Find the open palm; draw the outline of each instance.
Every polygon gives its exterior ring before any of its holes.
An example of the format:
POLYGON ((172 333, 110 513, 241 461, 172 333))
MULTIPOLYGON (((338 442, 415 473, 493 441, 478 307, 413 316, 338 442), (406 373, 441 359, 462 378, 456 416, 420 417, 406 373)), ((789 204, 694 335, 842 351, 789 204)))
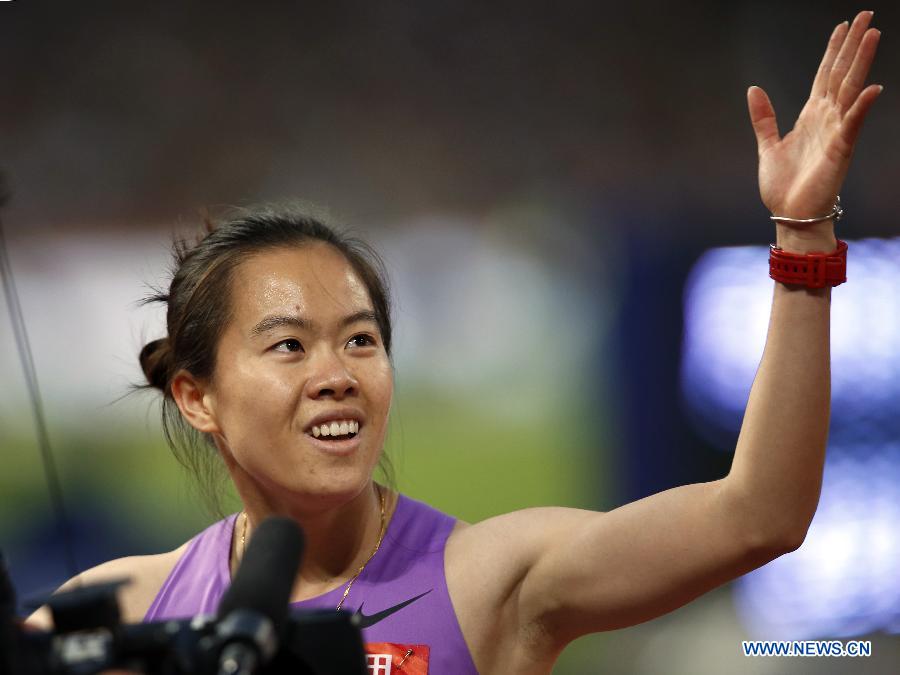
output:
POLYGON ((869 27, 873 12, 858 13, 851 26, 845 22, 838 25, 833 32, 815 78, 809 98, 791 131, 782 138, 779 134, 774 109, 766 93, 759 87, 751 87, 748 92, 748 105, 752 124, 756 135, 759 155, 759 184, 762 201, 773 214, 797 218, 817 217, 829 212, 844 180, 860 129, 868 111, 883 88, 878 85, 864 86, 880 37, 880 31, 869 27))

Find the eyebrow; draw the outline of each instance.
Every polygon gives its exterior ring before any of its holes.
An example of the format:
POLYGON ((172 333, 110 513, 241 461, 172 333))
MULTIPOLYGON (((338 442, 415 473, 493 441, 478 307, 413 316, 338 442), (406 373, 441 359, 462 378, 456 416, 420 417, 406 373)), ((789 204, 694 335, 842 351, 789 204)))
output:
MULTIPOLYGON (((272 330, 285 326, 290 326, 304 330, 314 330, 316 326, 315 322, 305 317, 293 315, 271 315, 264 318, 253 327, 250 332, 250 337, 254 338, 272 330)), ((378 325, 377 316, 373 310, 360 310, 344 317, 339 322, 339 327, 343 328, 358 322, 370 322, 378 325)))

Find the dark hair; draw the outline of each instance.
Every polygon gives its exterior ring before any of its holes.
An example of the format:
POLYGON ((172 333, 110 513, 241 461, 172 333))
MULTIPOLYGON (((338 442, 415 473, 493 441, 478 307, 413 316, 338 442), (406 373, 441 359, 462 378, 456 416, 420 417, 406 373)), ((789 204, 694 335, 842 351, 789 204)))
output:
MULTIPOLYGON (((164 303, 167 307, 167 336, 147 343, 140 351, 139 358, 147 383, 139 388, 155 388, 163 393, 161 416, 165 438, 177 460, 194 475, 202 496, 214 514, 221 516, 220 496, 223 467, 210 435, 198 432, 184 420, 172 396, 171 385, 173 376, 183 369, 200 379, 211 379, 215 366, 216 347, 231 317, 230 290, 234 271, 248 256, 264 251, 321 242, 331 245, 345 257, 365 285, 372 303, 384 347, 390 358, 392 333, 388 284, 384 264, 372 247, 358 238, 342 232, 300 207, 289 205, 232 209, 217 219, 205 217, 206 233, 194 242, 178 238, 174 240, 172 278, 168 292, 159 291, 143 300, 143 304, 164 303)), ((382 452, 380 467, 388 483, 393 484, 393 470, 388 457, 382 452)))

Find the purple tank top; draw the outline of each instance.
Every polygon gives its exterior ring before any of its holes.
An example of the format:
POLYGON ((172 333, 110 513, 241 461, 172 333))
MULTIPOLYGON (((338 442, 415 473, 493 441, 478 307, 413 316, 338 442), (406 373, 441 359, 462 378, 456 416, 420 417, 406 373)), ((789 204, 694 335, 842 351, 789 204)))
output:
MULTIPOLYGON (((343 608, 352 612, 360 610, 363 615, 363 639, 366 644, 385 643, 408 645, 428 645, 429 651, 427 671, 429 675, 478 675, 463 636, 447 588, 444 570, 444 548, 456 520, 419 501, 400 495, 397 506, 386 531, 383 545, 355 581, 343 608)), ((229 558, 236 513, 208 527, 193 538, 165 581, 143 620, 156 621, 214 613, 224 592, 230 584, 229 558)), ((290 605, 299 609, 336 608, 345 588, 343 584, 330 592, 290 605)))

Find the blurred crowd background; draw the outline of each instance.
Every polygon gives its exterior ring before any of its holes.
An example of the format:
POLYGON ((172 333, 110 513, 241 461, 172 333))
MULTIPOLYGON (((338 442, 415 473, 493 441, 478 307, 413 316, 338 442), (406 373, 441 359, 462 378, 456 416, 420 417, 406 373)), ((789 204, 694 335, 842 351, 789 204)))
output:
MULTIPOLYGON (((0 162, 13 196, 2 214, 80 568, 114 557, 171 550, 215 519, 163 444, 155 395, 130 391, 141 379, 136 353, 165 329, 162 313, 138 302, 167 279, 171 238, 198 233, 205 208, 289 200, 309 201, 374 244, 386 261, 395 295, 397 393, 387 446, 400 490, 471 522, 522 507, 552 504, 606 510, 672 486, 719 478, 727 472, 749 386, 762 350, 771 292, 765 249, 775 233, 757 193, 755 144, 746 113, 745 89, 759 83, 772 97, 784 134, 802 106, 831 28, 869 7, 885 36, 870 80, 886 85, 864 130, 842 197, 847 213, 838 235, 850 242, 849 283, 834 291, 835 407, 822 505, 806 544, 796 552, 667 616, 634 628, 580 639, 563 654, 555 673, 888 673, 900 662, 900 398, 898 234, 898 8, 823 2, 342 2, 44 3, 0 2, 0 162), (741 639, 871 638, 874 656, 865 659, 746 659, 740 653, 741 639)), ((36 440, 27 392, 4 302, 0 330, 0 541, 22 601, 54 588, 68 576, 36 440)))

